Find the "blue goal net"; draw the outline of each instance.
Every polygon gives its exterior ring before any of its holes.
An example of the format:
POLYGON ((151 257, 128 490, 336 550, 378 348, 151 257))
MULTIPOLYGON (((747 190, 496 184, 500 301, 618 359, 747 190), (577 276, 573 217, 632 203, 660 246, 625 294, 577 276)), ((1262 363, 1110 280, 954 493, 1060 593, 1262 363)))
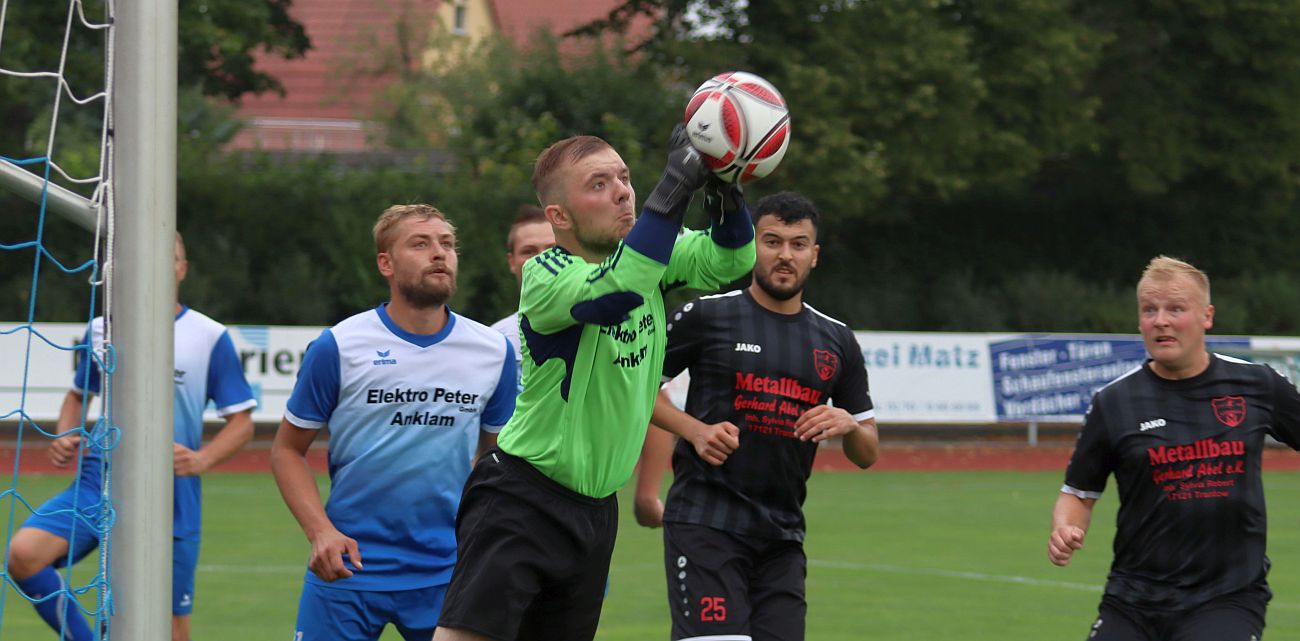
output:
POLYGON ((4 499, 5 556, 0 571, 0 638, 108 639, 113 601, 109 568, 115 512, 112 500, 112 453, 120 435, 113 421, 113 325, 103 314, 111 298, 112 236, 111 124, 109 112, 112 78, 113 0, 0 0, 0 117, 6 119, 0 141, 0 275, 8 300, 0 300, 0 470, 0 498, 4 499))

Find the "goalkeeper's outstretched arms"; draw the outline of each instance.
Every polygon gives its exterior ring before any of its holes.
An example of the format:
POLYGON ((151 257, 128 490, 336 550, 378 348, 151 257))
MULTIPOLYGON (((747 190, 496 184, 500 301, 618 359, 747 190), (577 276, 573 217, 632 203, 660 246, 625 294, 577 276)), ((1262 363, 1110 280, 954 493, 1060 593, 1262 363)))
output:
POLYGON ((723 182, 715 177, 709 177, 704 188, 704 208, 709 217, 710 226, 708 231, 688 232, 680 236, 663 280, 665 290, 683 286, 705 290, 714 290, 749 273, 754 266, 755 254, 753 221, 740 186, 723 182))

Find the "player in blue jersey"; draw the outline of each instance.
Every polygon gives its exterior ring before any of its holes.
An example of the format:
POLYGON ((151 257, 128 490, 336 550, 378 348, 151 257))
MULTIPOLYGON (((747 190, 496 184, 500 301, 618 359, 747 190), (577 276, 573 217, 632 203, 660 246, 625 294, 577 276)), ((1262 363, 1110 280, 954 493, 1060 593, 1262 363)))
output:
MULTIPOLYGON (((177 302, 176 307, 174 347, 174 467, 175 473, 173 526, 172 641, 188 641, 200 538, 201 488, 199 475, 232 456, 254 436, 251 412, 256 402, 225 326, 177 302), (203 412, 211 400, 226 423, 211 441, 202 445, 203 412)), ((86 352, 80 351, 73 388, 65 398, 58 421, 59 436, 48 450, 51 461, 60 468, 75 464, 78 451, 83 451, 78 482, 39 507, 14 536, 9 547, 9 573, 28 597, 39 600, 64 587, 58 570, 70 561, 74 563, 96 548, 100 537, 96 526, 101 520, 102 463, 99 448, 68 432, 85 426, 85 408, 101 388, 100 372, 86 352)), ((76 605, 59 597, 36 603, 37 613, 66 639, 80 641, 95 638, 76 605)), ((104 339, 103 317, 93 319, 84 342, 86 349, 101 351, 104 339)), ((182 238, 177 234, 175 246, 175 276, 178 288, 189 270, 182 238)))
POLYGON ((514 349, 500 333, 451 311, 445 304, 455 292, 457 265, 455 230, 440 211, 428 205, 400 205, 384 211, 374 228, 378 268, 389 284, 391 301, 349 318, 327 330, 309 346, 272 449, 272 467, 282 495, 312 545, 299 608, 295 641, 378 639, 384 626, 392 622, 405 639, 427 641, 433 635, 456 558, 455 520, 463 488, 474 458, 496 444, 496 434, 512 415, 517 389, 514 349), (328 503, 323 505, 305 455, 322 427, 330 431, 328 458, 331 487, 328 503))
MULTIPOLYGON (((524 205, 519 208, 518 213, 508 232, 506 261, 509 269, 516 279, 518 285, 522 285, 522 272, 524 264, 530 259, 555 245, 554 233, 541 208, 535 205, 524 205)), ((520 348, 518 311, 493 323, 491 327, 505 335, 514 349, 517 369, 522 378, 522 353, 520 348)))

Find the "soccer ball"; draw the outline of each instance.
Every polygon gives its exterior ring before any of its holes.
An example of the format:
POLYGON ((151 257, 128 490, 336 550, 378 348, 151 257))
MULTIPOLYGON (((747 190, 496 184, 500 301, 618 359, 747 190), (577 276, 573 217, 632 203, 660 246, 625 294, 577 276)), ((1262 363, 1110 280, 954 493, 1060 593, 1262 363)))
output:
POLYGON ((686 130, 691 142, 717 176, 726 182, 742 183, 766 176, 780 163, 788 147, 790 127, 786 102, 774 86, 759 76, 744 72, 729 72, 717 75, 700 86, 689 101, 685 113, 686 130))

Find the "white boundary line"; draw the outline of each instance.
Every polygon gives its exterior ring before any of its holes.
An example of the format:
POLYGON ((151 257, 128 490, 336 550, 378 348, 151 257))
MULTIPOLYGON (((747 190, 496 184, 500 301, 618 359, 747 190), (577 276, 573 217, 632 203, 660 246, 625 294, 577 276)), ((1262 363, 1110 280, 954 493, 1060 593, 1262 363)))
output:
POLYGON ((307 564, 305 563, 294 565, 250 565, 228 564, 200 564, 196 567, 198 572, 209 573, 220 573, 224 574, 231 573, 260 574, 282 574, 298 576, 307 571, 307 564))
POLYGON ((1014 584, 1042 587, 1050 587, 1099 593, 1103 590, 1102 586, 1081 583, 1039 579, 1017 576, 992 575, 983 573, 932 568, 909 567, 884 564, 870 564, 809 559, 809 566, 847 570, 862 570, 898 574, 924 575, 948 578, 957 578, 975 581, 1014 584))
MULTIPOLYGON (((1073 582, 1040 579, 1018 576, 995 575, 976 572, 962 571, 934 568, 909 567, 885 564, 874 564, 808 559, 809 566, 833 569, 866 571, 897 574, 921 575, 971 580, 975 581, 1057 588, 1098 593, 1103 592, 1103 586, 1073 582)), ((1269 603, 1269 608, 1278 608, 1288 610, 1300 610, 1300 604, 1274 602, 1269 603)))

